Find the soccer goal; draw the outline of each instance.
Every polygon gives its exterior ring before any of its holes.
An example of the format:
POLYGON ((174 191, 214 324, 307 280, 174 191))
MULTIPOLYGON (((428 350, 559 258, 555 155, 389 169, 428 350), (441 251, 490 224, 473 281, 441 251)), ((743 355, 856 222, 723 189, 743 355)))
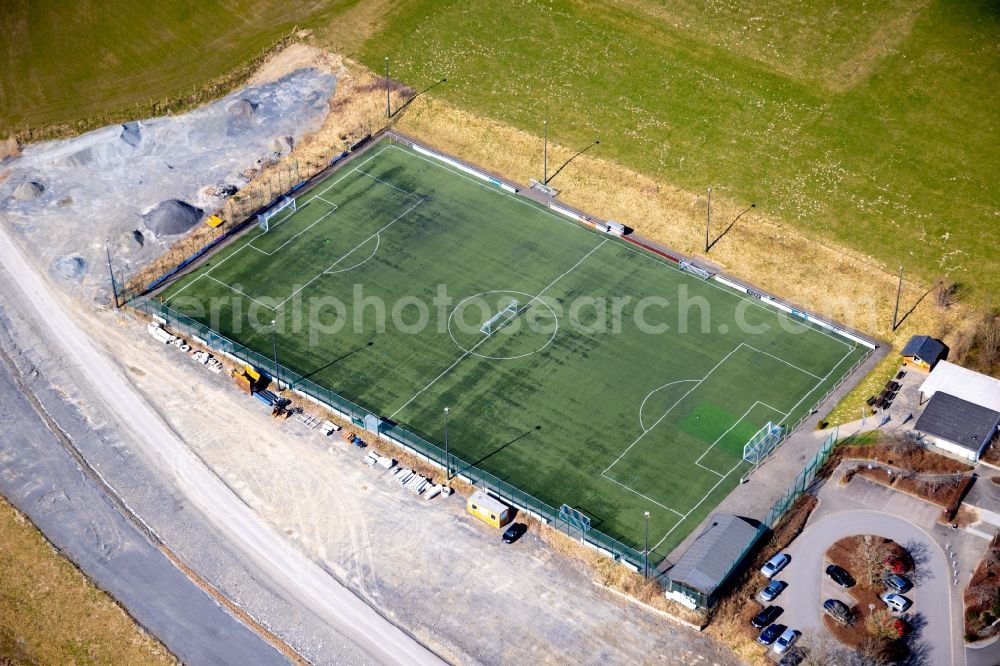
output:
POLYGON ((580 511, 565 504, 560 507, 559 516, 561 520, 575 528, 584 534, 591 529, 591 518, 580 511))
POLYGON ((679 265, 681 270, 698 276, 705 280, 712 278, 712 273, 695 265, 688 261, 682 260, 679 265))
POLYGON ((258 215, 258 226, 264 232, 269 231, 271 220, 283 211, 290 209, 290 214, 297 210, 296 198, 283 196, 275 206, 268 210, 258 215))
POLYGON ((756 465, 768 455, 783 438, 784 430, 783 426, 768 422, 744 445, 743 458, 746 461, 756 465))
POLYGON ((518 300, 512 300, 507 306, 493 316, 483 324, 480 330, 484 335, 491 335, 517 316, 518 312, 518 300))

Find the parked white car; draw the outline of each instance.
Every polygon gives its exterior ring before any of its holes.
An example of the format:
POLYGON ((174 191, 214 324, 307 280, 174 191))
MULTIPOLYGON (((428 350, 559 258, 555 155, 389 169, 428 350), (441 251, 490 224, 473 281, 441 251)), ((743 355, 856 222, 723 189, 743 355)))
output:
POLYGON ((782 570, 790 561, 790 558, 787 554, 779 553, 774 556, 762 567, 760 571, 766 578, 770 579, 782 570))
POLYGON ((795 643, 800 633, 794 629, 788 628, 778 637, 772 647, 773 651, 777 654, 783 654, 795 643))
POLYGON ((912 605, 912 601, 903 595, 892 592, 885 592, 880 597, 885 604, 892 610, 898 612, 904 612, 912 605))

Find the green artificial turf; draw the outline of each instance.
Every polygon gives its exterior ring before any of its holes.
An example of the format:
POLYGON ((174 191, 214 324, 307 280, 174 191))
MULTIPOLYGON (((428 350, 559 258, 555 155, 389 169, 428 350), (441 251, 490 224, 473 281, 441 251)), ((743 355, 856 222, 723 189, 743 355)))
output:
POLYGON ((743 445, 768 421, 792 425, 863 357, 865 350, 724 287, 680 271, 666 260, 599 233, 400 145, 383 140, 301 196, 295 214, 278 216, 267 233, 253 229, 161 293, 166 305, 257 351, 265 360, 272 357, 272 319, 279 364, 436 443, 443 442, 444 408, 449 407, 449 445, 460 469, 472 463, 556 508, 566 503, 590 515, 594 527, 634 548, 642 549, 644 511, 650 511, 650 542, 656 559, 667 555, 741 478, 743 445), (516 298, 521 313, 489 336, 479 331, 481 324, 516 298))

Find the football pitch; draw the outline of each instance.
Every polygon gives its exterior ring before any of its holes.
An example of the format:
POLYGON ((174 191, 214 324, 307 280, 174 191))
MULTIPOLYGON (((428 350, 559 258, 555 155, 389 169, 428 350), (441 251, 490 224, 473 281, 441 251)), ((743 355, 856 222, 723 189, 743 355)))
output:
POLYGON ((457 468, 474 464, 556 508, 566 503, 590 517, 595 528, 641 552, 648 510, 651 562, 661 560, 729 493, 748 469, 743 446, 767 423, 793 425, 866 354, 867 349, 712 281, 681 271, 667 260, 586 227, 394 141, 383 139, 298 197, 296 207, 273 218, 267 231, 254 227, 160 293, 166 305, 320 385, 442 446, 447 412, 448 443, 457 468))

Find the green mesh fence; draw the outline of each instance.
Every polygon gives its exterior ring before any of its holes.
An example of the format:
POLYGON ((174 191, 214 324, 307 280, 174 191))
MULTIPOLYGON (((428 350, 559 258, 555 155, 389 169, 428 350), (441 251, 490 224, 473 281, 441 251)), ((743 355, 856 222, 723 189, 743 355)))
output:
MULTIPOLYGON (((642 551, 634 549, 596 529, 590 529, 584 534, 577 528, 561 518, 558 509, 540 500, 502 479, 450 454, 453 474, 565 533, 606 556, 627 566, 637 572, 642 571, 644 560, 642 551)), ((149 297, 137 297, 129 306, 148 315, 160 318, 177 333, 196 339, 212 350, 270 373, 275 370, 274 360, 220 335, 206 326, 149 297)), ((278 363, 277 371, 281 382, 300 395, 338 413, 345 419, 362 427, 366 416, 378 416, 338 394, 323 387, 278 363)), ((444 470, 445 456, 443 449, 398 424, 382 430, 378 436, 404 448, 429 463, 444 470)))

